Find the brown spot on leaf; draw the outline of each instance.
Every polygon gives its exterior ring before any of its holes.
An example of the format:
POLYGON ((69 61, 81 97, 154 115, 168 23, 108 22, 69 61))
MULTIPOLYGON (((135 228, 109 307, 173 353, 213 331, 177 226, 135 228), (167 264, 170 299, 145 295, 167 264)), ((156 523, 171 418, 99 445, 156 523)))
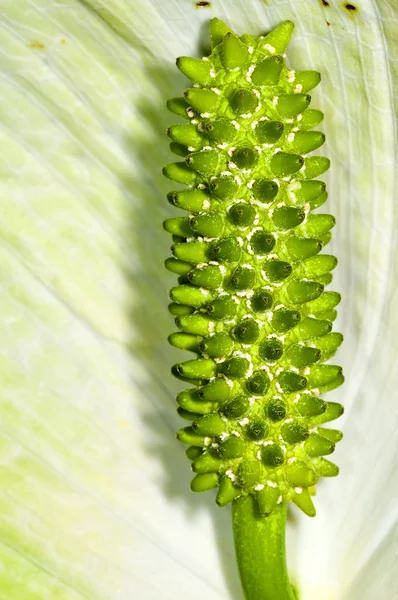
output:
POLYGON ((329 26, 330 28, 331 24, 331 23, 327 21, 326 20, 327 26, 329 26))
POLYGON ((64 45, 67 44, 67 40, 63 38, 62 37, 59 42, 64 45))
POLYGON ((321 0, 321 3, 323 7, 329 7, 329 2, 326 0, 321 0))
POLYGON ((39 49, 41 50, 45 48, 46 47, 44 43, 40 41, 33 41, 28 44, 28 47, 35 49, 39 49))
POLYGON ((351 12, 355 12, 357 9, 357 7, 352 4, 351 4, 348 3, 344 5, 346 9, 347 10, 351 12))
POLYGON ((199 8, 210 8, 212 3, 204 1, 199 1, 201 2, 196 2, 196 7, 199 8))

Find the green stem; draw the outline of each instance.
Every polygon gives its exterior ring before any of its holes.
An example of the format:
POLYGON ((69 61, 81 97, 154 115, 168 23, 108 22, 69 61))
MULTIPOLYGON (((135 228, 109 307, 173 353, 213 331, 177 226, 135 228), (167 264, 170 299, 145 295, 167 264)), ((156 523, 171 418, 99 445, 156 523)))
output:
POLYGON ((285 504, 278 505, 269 517, 264 517, 259 514, 255 500, 252 495, 240 497, 233 502, 233 526, 236 556, 242 585, 246 600, 295 600, 295 595, 288 578, 285 553, 285 528, 287 508, 285 504))

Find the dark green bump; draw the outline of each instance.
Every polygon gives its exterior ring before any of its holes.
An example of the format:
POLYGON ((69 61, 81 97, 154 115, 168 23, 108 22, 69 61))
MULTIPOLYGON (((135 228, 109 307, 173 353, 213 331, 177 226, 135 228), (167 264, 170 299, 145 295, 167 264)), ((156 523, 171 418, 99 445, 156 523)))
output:
POLYGON ((219 237, 223 233, 224 227, 224 219, 220 214, 216 213, 208 213, 204 215, 196 216, 192 217, 189 222, 191 229, 197 234, 205 237, 212 238, 219 237))
POLYGON ((300 182, 300 188, 293 191, 298 199, 303 202, 311 202, 315 200, 325 192, 326 186, 324 182, 316 180, 306 180, 300 182))
POLYGON ((294 139, 289 145, 289 149, 294 152, 298 154, 306 154, 315 150, 324 144, 325 140, 325 136, 322 132, 314 131, 300 131, 295 134, 294 139))
POLYGON ((217 472, 221 465, 221 460, 210 451, 206 451, 193 461, 192 466, 192 471, 196 473, 210 473, 217 472))
POLYGON ((229 237, 217 241, 212 244, 209 248, 209 259, 222 263, 232 263, 240 261, 242 251, 237 239, 233 237, 229 237))
POLYGON ((225 295, 219 297, 214 301, 207 307, 207 311, 211 318, 218 320, 224 319, 229 320, 235 317, 238 308, 236 303, 229 295, 225 295))
POLYGON ((339 473, 339 467, 333 463, 326 459, 320 458, 316 464, 316 468, 319 475, 323 477, 336 477, 339 473))
POLYGON ((175 365, 177 372, 183 377, 195 379, 209 379, 215 376, 216 372, 216 366, 213 360, 207 359, 199 358, 182 362, 175 365))
POLYGON ((170 293, 170 298, 175 302, 185 305, 192 306, 195 308, 199 308, 205 304, 212 300, 212 293, 206 290, 202 290, 190 285, 182 285, 171 288, 170 293))
POLYGON ((261 477, 262 471, 260 463, 256 460, 243 460, 240 464, 237 470, 236 476, 238 485, 246 489, 253 488, 259 481, 261 477))
POLYGON ((304 342, 326 335, 332 330, 332 325, 329 321, 325 320, 316 319, 311 317, 305 317, 299 324, 296 330, 297 338, 304 342))
POLYGON ((174 332, 168 336, 168 342, 173 346, 177 348, 189 351, 195 352, 199 352, 199 344, 202 339, 201 336, 197 336, 195 335, 182 332, 174 332))
POLYGON ((344 407, 337 402, 328 402, 326 408, 325 412, 321 415, 316 417, 313 421, 315 424, 319 425, 323 423, 327 423, 334 420, 339 418, 344 412, 344 407))
POLYGON ((228 357, 232 352, 234 348, 234 344, 232 340, 228 334, 220 332, 211 337, 203 339, 199 344, 198 348, 202 353, 207 355, 212 358, 228 357))
POLYGON ((234 113, 238 115, 248 114, 252 114, 255 110, 258 103, 258 99, 256 95, 252 92, 245 88, 241 88, 235 90, 232 94, 229 100, 230 106, 234 113))
POLYGON ((260 514, 264 516, 269 516, 276 506, 280 495, 280 490, 275 484, 275 487, 266 485, 256 490, 255 495, 257 501, 260 514))
POLYGON ((189 110, 189 106, 184 97, 175 97, 169 99, 166 104, 167 108, 172 112, 178 116, 187 119, 189 118, 187 111, 189 110))
POLYGON ((193 284, 202 288, 213 289, 219 288, 222 284, 223 276, 218 266, 210 265, 202 267, 198 267, 194 270, 190 271, 187 276, 189 281, 193 284))
POLYGON ((221 479, 221 480, 218 492, 216 498, 216 502, 218 506, 222 507, 233 501, 240 493, 240 489, 235 486, 234 485, 231 480, 226 474, 221 479))
POLYGON ((301 391, 306 388, 307 384, 307 379, 301 375, 292 371, 284 371, 278 376, 277 380, 283 392, 290 393, 294 392, 301 391))
POLYGON ((316 340, 316 347, 320 350, 322 362, 323 362, 334 356, 337 350, 343 342, 343 335, 337 332, 334 332, 316 340))
POLYGON ((244 290, 251 289, 254 287, 256 279, 256 273, 252 267, 244 266, 238 266, 233 272, 231 276, 229 284, 231 289, 239 291, 244 290))
POLYGON ((333 429, 323 428, 319 428, 318 430, 319 434, 326 438, 332 442, 337 443, 343 439, 343 434, 341 431, 333 429))
POLYGON ((227 418, 231 419, 235 419, 240 417, 244 415, 250 408, 250 404, 246 396, 242 395, 238 395, 240 396, 235 397, 226 404, 223 408, 223 412, 227 418))
POLYGON ((176 398, 177 404, 183 409, 189 411, 198 415, 202 415, 210 413, 215 411, 217 407, 217 403, 211 402, 203 402, 198 394, 196 389, 190 388, 179 393, 176 398))
POLYGON ((237 148, 234 152, 232 156, 232 160, 235 165, 240 169, 251 169, 257 164, 259 159, 259 155, 257 151, 253 147, 249 146, 242 146, 237 148))
POLYGON ((287 443, 292 444, 300 443, 308 438, 309 434, 308 430, 296 421, 292 420, 283 424, 281 428, 281 434, 283 438, 287 443))
POLYGON ((273 443, 265 445, 261 448, 261 459, 264 465, 268 467, 275 468, 281 466, 284 462, 284 454, 282 448, 277 444, 273 443))
POLYGON ((273 300, 272 295, 268 290, 264 289, 258 289, 254 294, 251 299, 251 306, 254 312, 259 312, 259 313, 267 311, 272 307, 273 300))
POLYGON ((263 269, 266 276, 269 281, 273 282, 280 282, 284 280, 291 275, 292 271, 292 266, 288 262, 277 260, 266 261, 263 265, 263 269))
POLYGON ((237 325, 233 330, 233 334, 237 341, 243 344, 253 344, 259 339, 260 329, 258 323, 254 319, 250 318, 243 318, 237 325))
POLYGON ((262 178, 258 178, 254 183, 251 189, 254 198, 260 202, 266 204, 268 204, 274 200, 278 194, 279 188, 278 184, 274 181, 268 179, 262 178))
POLYGON ((175 274, 180 275, 184 275, 188 273, 192 268, 191 264, 174 258, 169 256, 164 262, 166 269, 175 274))
POLYGON ((171 249, 174 257, 180 260, 195 264, 205 263, 207 259, 206 251, 208 246, 202 242, 196 241, 194 242, 184 242, 178 243, 173 245, 171 249))
POLYGON ((276 109, 280 115, 286 118, 291 118, 296 116, 306 110, 310 103, 311 97, 307 94, 302 94, 298 93, 296 94, 285 94, 278 97, 278 101, 276 107, 276 109))
POLYGON ((245 431, 246 436, 251 440, 255 441, 259 441, 265 438, 268 434, 269 430, 269 426, 267 422, 262 420, 256 419, 257 420, 250 421, 248 425, 246 426, 245 431))
POLYGON ((244 377, 249 369, 250 363, 245 357, 236 356, 227 360, 219 365, 219 372, 232 379, 240 379, 244 377))
POLYGON ((285 243, 286 250, 288 254, 292 261, 296 262, 301 261, 306 258, 318 254, 322 249, 322 242, 318 239, 312 239, 296 237, 292 237, 287 239, 285 243))
POLYGON ((212 174, 218 169, 220 160, 220 153, 216 150, 202 150, 204 151, 190 153, 186 158, 186 163, 191 169, 200 173, 207 174, 212 174))
POLYGON ((212 51, 218 44, 222 43, 226 33, 231 32, 231 30, 224 22, 217 18, 213 18, 210 22, 210 35, 211 45, 212 51))
POLYGON ((262 230, 258 230, 251 236, 250 241, 250 245, 254 253, 259 256, 263 256, 271 252, 275 246, 276 241, 274 237, 271 233, 262 230))
POLYGON ((297 410, 300 416, 305 417, 312 417, 324 414, 327 408, 327 403, 319 397, 306 394, 301 395, 296 404, 297 410))
POLYGON ((325 204, 328 198, 328 194, 326 191, 322 194, 316 199, 308 203, 311 211, 312 210, 313 210, 320 207, 325 204))
MULTIPOLYGON (((324 285, 325 286, 327 286, 332 282, 333 276, 331 273, 327 273, 327 274, 320 276, 317 277, 318 282, 324 285)), ((336 311, 330 311, 333 313, 337 314, 336 311)), ((319 318, 324 318, 322 317, 321 317, 319 318)))
POLYGON ((193 313, 195 309, 191 306, 183 305, 173 302, 168 305, 168 309, 170 313, 174 316, 182 316, 186 315, 191 314, 193 313))
POLYGON ((316 126, 322 122, 324 118, 324 114, 320 110, 312 109, 307 109, 301 116, 301 120, 299 121, 299 125, 301 130, 309 130, 316 126))
POLYGON ((296 344, 298 345, 292 345, 287 354, 286 358, 289 364, 293 367, 298 368, 302 368, 317 362, 321 356, 321 351, 317 348, 310 347, 296 344))
POLYGON ((284 230, 288 230, 298 226, 304 221, 305 217, 305 213, 303 209, 295 207, 287 206, 283 206, 275 209, 272 215, 272 219, 275 225, 279 229, 284 230))
POLYGON ((259 353, 259 357, 264 361, 268 361, 273 362, 277 360, 282 357, 283 351, 283 344, 277 339, 272 338, 270 339, 266 339, 260 342, 258 349, 259 353))
POLYGON ((237 192, 239 188, 239 185, 232 176, 222 175, 211 180, 209 187, 211 194, 218 199, 225 200, 231 199, 237 192))
POLYGON ((263 86, 263 85, 272 86, 277 85, 281 74, 284 63, 283 57, 279 55, 269 57, 258 63, 251 75, 252 82, 256 85, 263 86))
POLYGON ((182 443, 187 445, 204 448, 205 441, 204 436, 199 434, 195 432, 192 427, 187 427, 179 429, 176 434, 177 439, 182 443))
POLYGON ((185 146, 176 142, 171 142, 169 146, 170 151, 174 154, 181 157, 185 158, 189 152, 185 146))
POLYGON ((233 124, 229 120, 222 118, 220 118, 207 123, 204 127, 204 131, 210 139, 214 142, 218 144, 227 143, 231 143, 235 138, 237 134, 237 130, 233 124))
POLYGON ((291 20, 287 20, 281 23, 268 34, 262 41, 262 46, 272 46, 275 53, 282 55, 285 51, 290 40, 294 29, 294 24, 291 20))
POLYGON ((255 208, 251 205, 243 202, 239 202, 232 205, 232 206, 228 213, 230 221, 235 225, 239 227, 244 228, 248 227, 252 225, 256 216, 256 212, 255 208))
POLYGON ((286 417, 287 412, 286 403, 280 398, 273 398, 267 405, 265 408, 265 412, 266 416, 274 422, 278 422, 282 420, 286 417))
POLYGON ((193 492, 201 492, 209 490, 214 488, 218 486, 219 477, 217 473, 205 473, 197 475, 192 479, 190 487, 193 492))
POLYGON ((205 336, 209 334, 209 324, 211 323, 211 319, 201 314, 190 314, 186 315, 176 316, 175 322, 178 328, 183 331, 197 335, 205 336))
POLYGON ((321 435, 315 433, 311 433, 307 440, 305 441, 304 448, 307 454, 312 457, 316 457, 328 455, 334 452, 335 448, 335 444, 331 441, 321 435))
POLYGON ((176 163, 172 163, 168 165, 162 169, 162 174, 167 178, 178 183, 189 185, 194 185, 197 181, 197 174, 191 169, 187 166, 185 162, 180 162, 176 163))
POLYGON ((334 365, 312 365, 308 377, 308 382, 309 386, 314 388, 326 386, 342 376, 342 368, 338 366, 334 365))
POLYGON ((273 312, 272 317, 271 324, 274 330, 278 333, 285 333, 290 330, 297 326, 300 322, 301 316, 299 312, 282 307, 278 309, 273 312))
POLYGON ((173 191, 168 194, 168 198, 171 203, 178 208, 192 212, 201 212, 211 207, 206 192, 197 188, 192 189, 173 191))
POLYGON ((310 157, 304 159, 305 169, 304 174, 306 178, 311 179, 316 177, 322 174, 329 169, 330 165, 330 161, 328 158, 320 156, 316 156, 310 157))
POLYGON ((215 413, 210 413, 203 416, 192 424, 193 430, 200 435, 207 436, 218 436, 225 432, 226 425, 218 413, 214 412, 215 413))
POLYGON ((246 382, 246 387, 249 394, 257 396, 264 396, 269 389, 270 385, 270 380, 267 374, 264 370, 259 370, 255 372, 251 376, 246 382))
POLYGON ((270 162, 270 167, 274 174, 278 177, 282 177, 290 175, 295 173, 303 167, 304 163, 304 158, 301 156, 296 154, 283 152, 278 152, 274 154, 270 162))
POLYGON ((319 72, 311 70, 304 71, 296 71, 295 74, 294 86, 300 85, 301 87, 300 92, 306 93, 316 87, 320 83, 321 79, 321 75, 319 72))
POLYGON ((307 466, 305 462, 297 460, 286 465, 285 470, 285 475, 288 483, 293 486, 302 487, 306 488, 314 485, 317 481, 318 477, 314 470, 307 466))
POLYGON ((307 281, 303 280, 301 281, 293 281, 287 285, 286 291, 291 302, 295 304, 301 304, 315 299, 319 297, 322 293, 324 289, 324 285, 318 282, 314 281, 307 281))
POLYGON ((238 458, 244 455, 246 448, 246 444, 242 438, 234 435, 230 435, 230 436, 218 444, 220 445, 216 448, 216 452, 219 457, 223 459, 229 459, 238 458))
POLYGON ((188 459, 192 461, 196 459, 202 453, 202 449, 198 447, 192 446, 185 451, 185 453, 188 459))
POLYGON ((254 130, 259 143, 264 144, 275 144, 279 140, 282 135, 284 130, 284 126, 282 122, 278 121, 265 121, 259 121, 254 130))
POLYGON ((188 88, 184 93, 185 98, 188 104, 201 113, 215 113, 217 110, 219 104, 220 98, 216 93, 210 90, 206 89, 192 88, 188 88))
POLYGON ((193 147, 197 150, 203 146, 203 138, 198 132, 195 125, 189 124, 177 124, 173 125, 167 129, 167 134, 171 139, 172 141, 187 147, 193 147))
POLYGON ((301 275, 313 278, 325 275, 326 274, 337 266, 337 259, 334 255, 321 254, 321 255, 309 258, 302 263, 301 270, 301 275))
POLYGON ((221 61, 225 69, 229 70, 242 69, 247 65, 250 56, 249 53, 248 48, 236 35, 229 31, 224 37, 222 44, 221 61))
POLYGON ((176 65, 183 74, 193 82, 205 86, 210 85, 213 79, 210 74, 212 67, 211 61, 204 61, 200 59, 183 56, 176 59, 176 65))
POLYGON ((223 377, 217 377, 197 391, 200 399, 205 402, 218 402, 222 403, 228 400, 231 394, 231 388, 223 377))

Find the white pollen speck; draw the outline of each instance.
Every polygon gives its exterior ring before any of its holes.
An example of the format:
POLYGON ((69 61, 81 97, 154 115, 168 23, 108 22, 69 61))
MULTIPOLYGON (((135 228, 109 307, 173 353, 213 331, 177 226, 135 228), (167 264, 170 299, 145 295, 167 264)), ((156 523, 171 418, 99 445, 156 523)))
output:
POLYGON ((210 113, 206 112, 202 113, 199 115, 203 118, 207 118, 210 117, 210 113))
POLYGON ((202 60, 206 62, 210 61, 208 60, 210 59, 206 56, 201 58, 203 59, 202 60))
POLYGON ((206 209, 210 208, 211 204, 209 200, 205 199, 203 203, 202 209, 206 209))
POLYGON ((239 422, 240 425, 243 426, 247 425, 249 423, 249 419, 247 417, 245 418, 240 421, 239 422))
POLYGON ((256 458, 259 460, 261 460, 262 456, 261 458, 261 451, 259 450, 256 455, 256 458))
POLYGON ((297 458, 295 457, 290 457, 292 458, 288 459, 287 463, 290 464, 291 464, 297 461, 297 458))
POLYGON ((236 169, 237 167, 237 165, 235 163, 231 162, 229 162, 228 165, 228 167, 232 169, 236 169))
POLYGON ((215 442, 211 444, 211 447, 214 448, 218 448, 219 446, 220 445, 216 442, 215 442))
POLYGON ((233 469, 230 469, 226 471, 225 474, 231 481, 235 481, 236 477, 232 470, 233 469))
POLYGON ((211 439, 210 437, 205 437, 204 440, 204 446, 208 446, 210 445, 212 440, 211 439))
POLYGON ((282 494, 281 497, 280 495, 277 501, 277 504, 281 504, 283 500, 282 494))
POLYGON ((272 102, 274 106, 275 104, 275 107, 278 103, 279 98, 276 96, 274 96, 272 102))
POLYGON ((213 332, 215 328, 215 323, 213 322, 209 322, 208 326, 208 330, 209 332, 213 332))
POLYGON ((252 117, 252 113, 244 113, 246 114, 241 114, 241 117, 244 118, 250 118, 252 117))
POLYGON ((291 141, 292 143, 295 137, 295 134, 292 132, 290 133, 289 133, 287 137, 287 141, 291 143, 291 141))
POLYGON ((246 81, 250 83, 252 82, 251 76, 246 74, 245 77, 246 81))
POLYGON ((275 443, 271 440, 267 440, 269 441, 266 441, 262 444, 265 446, 272 445, 275 443))
POLYGON ((210 71, 210 76, 213 78, 217 77, 216 76, 216 72, 214 68, 213 67, 210 71))
POLYGON ((195 88, 201 88, 201 85, 198 83, 194 83, 193 86, 195 88))
POLYGON ((187 115, 191 118, 193 118, 195 114, 194 111, 187 109, 187 115))
POLYGON ((247 186, 250 190, 255 182, 255 180, 253 179, 247 183, 247 186))
POLYGON ((253 54, 254 48, 255 47, 249 46, 248 45, 248 50, 249 54, 253 54))
POLYGON ((236 120, 232 120, 231 122, 238 131, 240 129, 240 125, 236 120))
POLYGON ((296 93, 300 93, 301 92, 303 88, 302 84, 297 84, 294 88, 294 92, 296 93))
POLYGON ((290 369, 291 371, 295 373, 299 373, 299 369, 296 367, 291 366, 290 369))
POLYGON ((274 488, 278 487, 276 486, 278 485, 274 482, 270 480, 267 481, 267 486, 274 488))
POLYGON ((205 146, 202 148, 202 152, 204 150, 211 150, 213 149, 212 146, 205 146))
POLYGON ((233 435, 236 437, 240 437, 240 433, 238 431, 234 430, 232 430, 231 433, 233 435))
POLYGON ((288 72, 288 81, 292 83, 293 81, 294 83, 295 77, 295 72, 296 71, 292 70, 288 72))
POLYGON ((188 150, 191 151, 195 151, 195 147, 191 146, 188 146, 188 150))
POLYGON ((297 117, 297 121, 301 121, 302 119, 302 114, 299 114, 297 117))
POLYGON ((309 367, 308 366, 304 369, 303 373, 306 375, 309 375, 310 373, 311 372, 309 367))
POLYGON ((280 382, 276 382, 276 386, 277 390, 281 393, 283 392, 283 390, 280 384, 278 383, 280 382))
POLYGON ((285 420, 285 423, 288 423, 293 422, 293 418, 289 418, 285 420))
POLYGON ((221 94, 221 92, 218 88, 212 87, 211 90, 212 91, 216 94, 219 95, 221 94))
POLYGON ((318 396, 320 395, 320 392, 318 388, 314 388, 312 391, 313 395, 318 396))
POLYGON ((230 437, 229 433, 225 432, 224 432, 219 435, 220 440, 223 441, 229 437, 230 437))
POLYGON ((206 187, 203 183, 199 183, 201 184, 198 184, 198 188, 202 190, 207 188, 206 187))
POLYGON ((265 486, 263 485, 265 484, 257 484, 254 489, 257 491, 259 491, 263 490, 265 486))
POLYGON ((259 121, 266 121, 270 119, 266 116, 264 116, 260 118, 259 121))
POLYGON ((262 47, 267 50, 272 54, 276 53, 275 52, 275 47, 267 43, 268 44, 266 44, 262 47))
POLYGON ((228 143, 226 141, 225 143, 219 144, 218 143, 217 148, 222 149, 220 150, 224 150, 228 147, 228 143))
POLYGON ((258 91, 260 90, 254 89, 251 91, 258 97, 256 98, 260 98, 261 96, 260 92, 258 91))
POLYGON ((258 123, 258 121, 253 121, 251 124, 251 128, 254 130, 256 127, 258 123))
POLYGON ((207 296, 209 294, 209 290, 208 290, 204 288, 200 288, 200 291, 202 295, 207 296))
POLYGON ((301 487, 298 487, 294 488, 296 493, 299 494, 301 494, 303 490, 303 488, 301 487))

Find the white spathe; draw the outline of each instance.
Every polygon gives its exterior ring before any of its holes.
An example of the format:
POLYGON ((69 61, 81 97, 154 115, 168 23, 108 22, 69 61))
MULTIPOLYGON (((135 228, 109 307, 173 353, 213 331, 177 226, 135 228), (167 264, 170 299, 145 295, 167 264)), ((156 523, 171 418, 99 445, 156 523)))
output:
POLYGON ((297 25, 287 54, 293 68, 320 70, 323 84, 313 92, 313 105, 325 112, 326 153, 333 161, 326 178, 330 199, 325 208, 338 217, 331 248, 340 261, 332 287, 343 294, 336 330, 343 331, 346 340, 335 361, 343 365, 348 383, 329 397, 344 402, 347 414, 338 422, 346 436, 332 459, 341 466, 341 476, 318 485, 317 517, 311 520, 293 508, 289 537, 289 564, 305 600, 394 600, 398 595, 395 573, 396 548, 398 336, 397 185, 395 173, 398 42, 398 15, 394 0, 358 0, 355 13, 333 0, 327 8, 315 0, 274 1, 248 0, 213 0, 211 8, 197 9, 191 0, 2 0, 0 14, 0 145, 2 149, 0 238, 1 326, 0 367, 0 600, 185 600, 242 600, 234 559, 229 509, 217 509, 211 493, 196 496, 189 491, 190 467, 173 435, 180 423, 175 414, 174 394, 182 387, 171 379, 169 366, 183 355, 167 346, 166 339, 174 324, 167 313, 167 290, 175 279, 162 268, 170 243, 160 224, 172 211, 164 196, 172 186, 160 174, 161 167, 172 160, 164 131, 174 118, 165 110, 165 99, 181 93, 187 82, 174 65, 176 55, 200 56, 208 45, 208 20, 217 15, 239 33, 261 34, 287 18, 297 25))

